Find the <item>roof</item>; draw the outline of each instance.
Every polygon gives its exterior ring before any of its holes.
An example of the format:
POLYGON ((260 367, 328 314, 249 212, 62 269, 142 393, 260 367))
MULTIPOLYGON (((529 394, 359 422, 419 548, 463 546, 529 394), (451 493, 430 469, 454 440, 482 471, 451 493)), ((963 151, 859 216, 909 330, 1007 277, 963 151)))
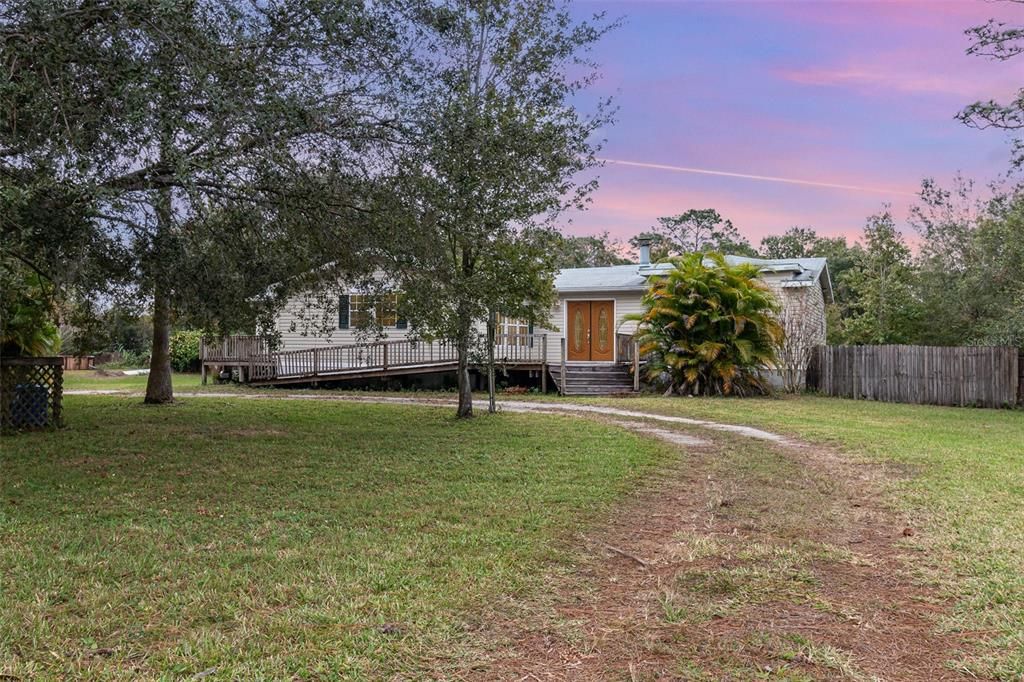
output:
POLYGON ((555 287, 559 292, 592 291, 645 290, 648 286, 648 277, 659 272, 664 272, 670 264, 648 265, 628 264, 612 266, 562 269, 555 277, 555 287))
MULTIPOLYGON (((652 264, 632 264, 600 267, 563 269, 555 277, 555 289, 560 292, 619 291, 644 290, 648 287, 648 277, 664 273, 673 266, 668 263, 652 264)), ((825 258, 765 259, 728 255, 724 257, 730 265, 745 263, 756 265, 762 273, 789 275, 780 285, 785 288, 821 285, 828 300, 832 300, 832 289, 825 258)))
POLYGON ((782 259, 766 259, 728 255, 724 257, 729 264, 734 265, 747 263, 756 265, 762 273, 768 273, 784 275, 789 274, 781 283, 782 288, 792 288, 810 286, 817 284, 821 286, 827 302, 833 302, 834 298, 826 259, 817 257, 782 259))

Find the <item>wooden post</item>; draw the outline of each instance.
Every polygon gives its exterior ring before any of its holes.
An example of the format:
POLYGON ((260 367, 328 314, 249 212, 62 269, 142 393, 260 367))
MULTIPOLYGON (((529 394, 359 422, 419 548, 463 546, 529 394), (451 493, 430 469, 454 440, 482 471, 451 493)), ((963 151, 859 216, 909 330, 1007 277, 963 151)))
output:
POLYGON ((566 375, 566 340, 564 336, 560 339, 561 363, 560 370, 559 391, 560 395, 565 395, 566 375))
POLYGON ((496 389, 495 382, 495 355, 496 333, 496 313, 492 310, 489 314, 486 328, 488 351, 487 377, 488 383, 488 412, 492 414, 496 412, 496 406, 495 393, 496 389))
POLYGON ((542 393, 547 393, 547 376, 548 372, 547 357, 547 336, 546 334, 542 336, 542 346, 541 369, 542 373, 541 378, 541 383, 542 393))
POLYGON ((205 361, 201 359, 201 385, 207 385, 207 365, 205 361))
POLYGON ((382 342, 382 357, 383 367, 384 371, 387 371, 389 358, 388 357, 388 346, 387 342, 382 342))
POLYGON ((633 388, 636 393, 640 390, 639 359, 639 343, 635 338, 633 341, 633 388))
POLYGON ((318 377, 320 368, 320 348, 313 348, 313 375, 318 377))

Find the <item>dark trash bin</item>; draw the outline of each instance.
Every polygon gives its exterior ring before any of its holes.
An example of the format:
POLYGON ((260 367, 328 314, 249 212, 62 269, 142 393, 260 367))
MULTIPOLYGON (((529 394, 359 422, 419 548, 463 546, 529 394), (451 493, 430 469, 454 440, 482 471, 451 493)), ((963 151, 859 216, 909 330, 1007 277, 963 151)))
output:
POLYGON ((47 386, 38 384, 16 383, 11 405, 12 427, 21 428, 45 427, 49 424, 48 414, 49 390, 47 386))

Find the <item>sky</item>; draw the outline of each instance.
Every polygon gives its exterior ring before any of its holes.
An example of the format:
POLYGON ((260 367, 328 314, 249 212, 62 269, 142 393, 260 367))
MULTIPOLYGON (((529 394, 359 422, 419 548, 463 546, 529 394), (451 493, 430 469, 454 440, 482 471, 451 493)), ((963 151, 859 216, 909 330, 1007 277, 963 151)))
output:
POLYGON ((953 118, 964 105, 979 99, 1008 99, 1024 82, 1024 61, 997 62, 964 53, 970 43, 963 30, 993 17, 1016 23, 1024 22, 1024 6, 975 0, 888 1, 577 0, 573 11, 581 17, 603 11, 626 22, 596 45, 591 55, 601 66, 602 77, 585 97, 613 95, 618 108, 617 122, 603 131, 607 141, 600 155, 607 163, 596 172, 600 183, 587 212, 570 212, 565 232, 581 235, 605 232, 623 241, 655 224, 657 217, 677 214, 691 208, 715 208, 756 246, 764 235, 780 233, 792 225, 811 226, 823 235, 857 238, 867 218, 889 204, 906 233, 905 218, 923 177, 948 183, 958 171, 984 185, 1009 169, 1010 145, 1006 133, 971 129, 953 118))

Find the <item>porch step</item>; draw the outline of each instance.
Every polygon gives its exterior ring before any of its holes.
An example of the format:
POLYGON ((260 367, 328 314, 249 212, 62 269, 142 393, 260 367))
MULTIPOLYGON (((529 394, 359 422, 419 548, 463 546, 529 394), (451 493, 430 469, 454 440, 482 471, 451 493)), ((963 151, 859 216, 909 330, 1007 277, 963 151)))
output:
POLYGON ((633 392, 633 379, 628 366, 619 364, 595 363, 567 365, 564 380, 561 376, 561 367, 557 365, 549 367, 552 376, 560 388, 563 395, 601 395, 629 393, 633 392))

